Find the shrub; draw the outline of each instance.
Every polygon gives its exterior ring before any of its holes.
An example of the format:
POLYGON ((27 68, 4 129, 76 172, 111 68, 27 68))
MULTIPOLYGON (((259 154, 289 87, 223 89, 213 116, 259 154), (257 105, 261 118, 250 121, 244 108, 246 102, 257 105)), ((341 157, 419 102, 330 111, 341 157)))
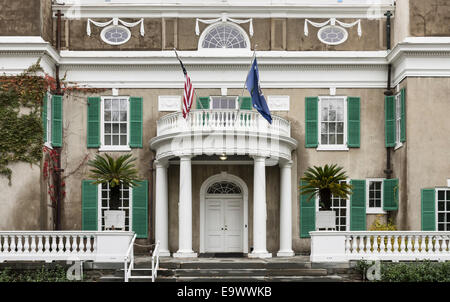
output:
POLYGON ((70 281, 66 277, 66 271, 63 266, 56 265, 54 268, 50 268, 43 266, 41 268, 33 270, 14 270, 7 268, 0 270, 0 282, 66 282, 70 281))

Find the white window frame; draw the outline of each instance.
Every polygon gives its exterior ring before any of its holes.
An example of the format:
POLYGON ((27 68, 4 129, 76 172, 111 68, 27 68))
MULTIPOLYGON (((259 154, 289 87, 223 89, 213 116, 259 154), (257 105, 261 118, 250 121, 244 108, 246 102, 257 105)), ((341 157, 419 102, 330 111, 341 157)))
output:
POLYGON ((344 27, 335 25, 328 25, 323 27, 318 31, 317 35, 319 40, 323 43, 329 45, 338 45, 344 43, 348 38, 348 33, 346 29, 344 27), (323 39, 322 40, 321 33, 325 30, 329 28, 338 28, 343 31, 344 35, 343 39, 337 42, 329 42, 323 39))
MULTIPOLYGON (((438 198, 438 192, 440 191, 444 191, 446 195, 447 193, 445 192, 450 191, 450 187, 437 187, 439 188, 435 188, 435 209, 436 209, 435 213, 436 231, 439 231, 439 217, 438 198)), ((449 213, 450 213, 450 209, 447 209, 447 210, 440 213, 444 213, 444 216, 449 213)), ((445 225, 450 223, 450 221, 446 221, 445 225)), ((450 231, 450 229, 446 229, 448 230, 443 230, 446 231, 450 231)), ((445 199, 446 201, 447 203, 447 199, 445 199)))
POLYGON ((225 97, 230 98, 235 97, 235 108, 233 109, 237 110, 239 105, 239 96, 220 96, 214 95, 216 96, 209 96, 209 100, 210 104, 209 103, 210 110, 234 110, 232 109, 214 108, 213 107, 214 101, 213 103, 213 98, 216 97, 225 97))
POLYGON ((395 131, 396 137, 394 150, 398 149, 399 148, 403 145, 400 139, 401 133, 401 93, 397 93, 395 96, 395 131))
POLYGON ((110 45, 121 45, 127 43, 131 38, 131 32, 127 27, 120 25, 111 25, 106 27, 102 30, 100 35, 103 42, 110 45), (121 42, 113 42, 106 39, 106 32, 112 28, 119 28, 123 29, 127 32, 128 36, 127 39, 121 42))
POLYGON ((100 146, 99 151, 131 151, 131 148, 129 147, 130 133, 130 107, 129 96, 102 96, 101 99, 100 122, 100 146), (127 144, 125 145, 105 145, 104 138, 104 103, 105 99, 126 99, 127 101, 127 144))
MULTIPOLYGON (((103 218, 102 214, 102 210, 104 209, 106 210, 107 208, 102 206, 102 184, 98 184, 98 198, 97 203, 98 213, 97 218, 98 216, 97 226, 97 230, 101 231, 105 231, 107 230, 103 230, 102 219, 103 218)), ((129 186, 129 203, 127 209, 128 207, 129 212, 128 221, 129 231, 132 231, 132 218, 133 220, 132 213, 132 196, 133 188, 129 186)), ((122 209, 125 207, 121 207, 118 209, 122 209)), ((108 198, 109 200, 109 195, 108 198)))
POLYGON ((198 44, 198 50, 201 51, 223 52, 227 52, 231 51, 234 52, 239 51, 243 51, 250 52, 250 48, 251 44, 248 35, 242 27, 236 24, 229 22, 218 22, 220 23, 216 23, 212 24, 205 28, 200 36, 198 44), (244 38, 246 42, 247 46, 246 48, 203 48, 202 45, 205 37, 210 30, 217 26, 224 23, 226 23, 226 24, 234 27, 239 31, 240 31, 244 38))
POLYGON ((348 151, 347 132, 348 123, 347 118, 347 96, 334 96, 329 95, 325 96, 319 96, 318 107, 318 146, 316 150, 337 151, 348 151), (343 121, 344 125, 343 134, 343 144, 339 144, 331 145, 321 143, 321 131, 322 113, 321 115, 322 107, 322 101, 324 98, 343 99, 344 106, 343 110, 344 112, 343 121))
MULTIPOLYGON (((350 196, 347 196, 346 201, 346 230, 344 231, 350 231, 350 196)), ((319 212, 319 197, 320 196, 316 195, 315 202, 315 209, 316 213, 319 212)), ((350 181, 351 180, 347 179, 344 181, 348 184, 350 181)), ((337 218, 340 215, 336 215, 337 218)), ((337 225, 336 226, 337 228, 337 225)))
POLYGON ((383 183, 384 179, 382 178, 368 178, 370 179, 366 179, 366 214, 386 214, 387 212, 383 210, 383 193, 384 195, 383 187, 383 183), (370 203, 370 197, 369 193, 370 185, 371 182, 381 182, 380 191, 380 196, 381 200, 380 207, 369 207, 370 203))
POLYGON ((51 149, 52 149, 52 96, 48 91, 47 96, 47 106, 46 110, 47 110, 46 130, 46 142, 43 144, 47 147, 51 149))

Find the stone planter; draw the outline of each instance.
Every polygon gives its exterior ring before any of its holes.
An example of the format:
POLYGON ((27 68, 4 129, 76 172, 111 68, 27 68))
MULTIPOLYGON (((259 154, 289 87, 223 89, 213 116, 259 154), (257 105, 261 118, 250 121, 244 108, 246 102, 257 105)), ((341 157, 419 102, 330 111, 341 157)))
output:
POLYGON ((328 230, 326 229, 331 229, 335 230, 336 228, 336 215, 335 211, 331 210, 332 211, 322 211, 316 212, 316 230, 323 229, 328 230))
POLYGON ((104 212, 105 218, 105 228, 108 229, 117 230, 119 229, 124 230, 125 228, 125 211, 121 210, 108 210, 104 212))

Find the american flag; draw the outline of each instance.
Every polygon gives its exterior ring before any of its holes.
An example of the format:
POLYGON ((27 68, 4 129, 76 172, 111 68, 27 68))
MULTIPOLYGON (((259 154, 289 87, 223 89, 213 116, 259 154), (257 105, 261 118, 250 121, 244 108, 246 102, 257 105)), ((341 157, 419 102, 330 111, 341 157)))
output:
POLYGON ((188 118, 187 117, 192 105, 194 96, 194 89, 191 82, 190 78, 187 74, 187 72, 180 58, 179 58, 177 52, 176 54, 178 59, 181 65, 183 72, 185 76, 184 92, 183 99, 183 104, 182 113, 184 118, 188 118))

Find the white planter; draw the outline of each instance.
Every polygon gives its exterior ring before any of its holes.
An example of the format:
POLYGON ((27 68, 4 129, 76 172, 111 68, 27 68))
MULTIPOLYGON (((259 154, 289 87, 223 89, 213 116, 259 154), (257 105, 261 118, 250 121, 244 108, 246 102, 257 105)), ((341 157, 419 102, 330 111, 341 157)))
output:
POLYGON ((105 228, 107 229, 111 229, 114 227, 115 230, 122 229, 122 231, 125 227, 125 211, 121 210, 108 210, 104 212, 105 218, 105 228))
POLYGON ((335 211, 331 210, 332 211, 322 211, 316 212, 316 230, 323 229, 334 229, 335 231, 336 225, 336 215, 335 211))

